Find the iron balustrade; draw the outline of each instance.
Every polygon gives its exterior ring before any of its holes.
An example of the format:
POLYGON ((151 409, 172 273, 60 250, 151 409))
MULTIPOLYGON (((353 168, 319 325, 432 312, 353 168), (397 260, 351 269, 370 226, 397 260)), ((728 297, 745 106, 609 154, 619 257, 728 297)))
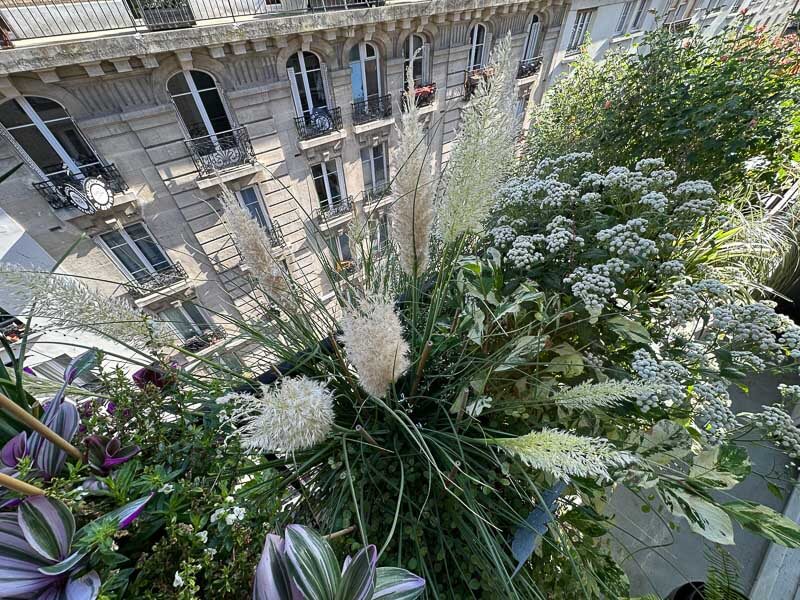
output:
POLYGON ((300 140, 306 140, 311 139, 325 135, 335 131, 341 130, 343 125, 341 111, 339 107, 331 108, 320 108, 311 113, 295 118, 295 123, 300 140))
POLYGON ((329 202, 322 202, 319 209, 316 209, 315 213, 321 220, 325 221, 329 218, 336 217, 352 212, 353 206, 353 196, 344 196, 329 202))
POLYGON ((464 100, 469 100, 471 97, 477 90, 482 80, 486 80, 493 75, 493 69, 489 67, 484 67, 465 71, 464 92, 464 100))
POLYGON ((136 299, 142 298, 171 286, 177 283, 184 282, 187 278, 187 273, 180 263, 174 263, 154 273, 151 273, 141 279, 125 284, 125 287, 130 296, 136 299))
POLYGON ((352 115, 353 123, 357 125, 377 120, 386 119, 392 116, 392 98, 390 93, 382 96, 372 96, 352 103, 352 115))
POLYGON ((265 228, 265 233, 270 243, 271 247, 275 248, 284 246, 285 242, 280 226, 273 222, 269 227, 265 228))
POLYGON ((520 61, 518 68, 517 78, 520 79, 530 77, 536 75, 541 69, 543 58, 541 55, 536 57, 520 61))
POLYGON ((331 10, 357 9, 362 8, 380 7, 385 5, 385 0, 308 0, 307 9, 312 12, 323 12, 331 10))
POLYGON ((81 190, 83 178, 89 177, 101 179, 107 186, 112 194, 122 193, 128 190, 128 186, 114 164, 95 164, 81 167, 81 177, 68 173, 61 173, 49 175, 47 181, 35 182, 33 186, 48 202, 52 208, 59 209, 73 207, 72 203, 64 191, 64 185, 70 185, 81 190))
POLYGON ((384 184, 363 190, 363 194, 364 202, 367 204, 371 204, 382 200, 388 197, 390 192, 390 184, 384 184))
MULTIPOLYGON (((414 96, 417 107, 421 108, 433 104, 435 99, 437 86, 435 82, 424 84, 415 84, 414 89, 414 96)), ((407 107, 407 102, 408 94, 403 92, 401 104, 401 108, 404 112, 407 107)))
POLYGON ((670 33, 680 33, 684 32, 688 30, 691 24, 691 18, 685 18, 687 19, 676 20, 668 23, 664 23, 664 27, 668 29, 670 33))
POLYGON ((227 331, 222 326, 211 326, 206 329, 200 334, 194 336, 184 341, 182 348, 191 352, 197 352, 209 347, 214 344, 227 338, 227 331))
POLYGON ((226 132, 194 138, 185 142, 194 162, 200 177, 212 176, 219 172, 238 167, 245 164, 251 164, 255 162, 255 156, 247 130, 242 126, 226 132))

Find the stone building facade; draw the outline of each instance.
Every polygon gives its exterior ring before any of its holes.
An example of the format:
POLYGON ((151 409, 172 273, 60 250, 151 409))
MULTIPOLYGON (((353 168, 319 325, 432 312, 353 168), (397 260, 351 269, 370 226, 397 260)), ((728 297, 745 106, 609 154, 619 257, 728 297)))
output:
MULTIPOLYGON (((560 6, 524 1, 460 0, 345 6, 322 12, 313 9, 278 11, 272 3, 266 15, 200 20, 202 7, 191 2, 194 23, 171 23, 166 31, 140 21, 132 29, 107 31, 91 20, 77 33, 63 33, 61 21, 42 26, 45 15, 0 7, 11 49, 0 50, 0 174, 21 162, 23 166, 0 185, 0 205, 50 256, 61 257, 82 233, 86 237, 66 255, 62 268, 110 295, 127 295, 137 306, 172 323, 189 347, 207 353, 233 352, 237 343, 226 337, 225 318, 260 319, 245 268, 220 216, 220 194, 232 192, 268 232, 275 252, 293 278, 311 283, 322 298, 331 297, 331 287, 319 265, 313 248, 324 248, 346 269, 351 258, 346 226, 356 213, 370 213, 375 245, 386 240, 389 197, 383 192, 393 173, 392 157, 406 69, 412 56, 416 90, 436 171, 446 161, 472 86, 497 40, 509 34, 521 62, 517 82, 520 114, 539 83, 540 56, 552 54, 560 30, 553 16, 564 13, 560 6)), ((94 2, 74 2, 79 17, 94 2)))

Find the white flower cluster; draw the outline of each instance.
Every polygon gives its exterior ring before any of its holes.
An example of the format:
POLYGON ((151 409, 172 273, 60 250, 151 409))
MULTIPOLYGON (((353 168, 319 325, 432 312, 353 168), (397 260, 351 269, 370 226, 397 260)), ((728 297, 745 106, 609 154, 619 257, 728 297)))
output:
POLYGON ((731 359, 734 365, 748 369, 755 373, 758 373, 766 369, 767 366, 765 361, 760 357, 749 351, 731 351, 731 359))
POLYGON ((568 205, 576 200, 579 192, 570 185, 559 181, 551 176, 543 180, 544 196, 540 202, 540 208, 559 208, 565 205, 568 205))
POLYGON ((659 275, 660 274, 667 277, 677 276, 681 276, 685 274, 685 266, 683 260, 669 260, 661 264, 658 268, 659 275))
POLYGON ((212 524, 224 518, 225 523, 229 526, 233 525, 235 522, 244 520, 246 512, 244 508, 237 506, 225 506, 215 510, 210 517, 210 521, 212 524))
POLYGON ((664 170, 656 170, 649 173, 650 183, 656 187, 662 188, 666 188, 672 185, 677 179, 677 174, 675 171, 663 169, 664 170))
POLYGON ((509 251, 507 257, 513 263, 516 268, 523 269, 529 268, 544 261, 544 256, 537 249, 536 243, 543 240, 543 236, 527 236, 523 235, 517 237, 513 242, 512 247, 509 251))
POLYGON ((672 324, 684 324, 697 318, 699 312, 704 305, 702 300, 691 286, 683 284, 679 284, 672 289, 669 296, 661 302, 660 307, 667 319, 672 324))
POLYGON ((635 170, 647 175, 656 170, 664 169, 665 165, 665 162, 663 158, 644 158, 635 163, 635 170))
POLYGON ((767 435, 774 440, 775 444, 786 452, 790 458, 795 459, 800 457, 800 430, 794 423, 792 417, 779 407, 775 406, 764 406, 762 413, 756 414, 754 420, 757 425, 767 430, 767 435))
POLYGON ((783 320, 775 313, 773 308, 763 303, 754 303, 747 305, 728 304, 716 307, 711 310, 711 326, 728 337, 732 345, 736 346, 741 350, 741 346, 753 346, 762 352, 769 353, 778 352, 780 348, 772 331, 778 328, 783 320))
POLYGON ((578 169, 582 167, 593 159, 593 155, 589 152, 574 152, 554 158, 546 158, 540 161, 534 169, 534 175, 541 178, 553 175, 557 175, 563 172, 578 169))
POLYGON ((616 289, 615 283, 608 277, 608 268, 604 265, 597 265, 590 271, 583 267, 579 267, 564 279, 565 284, 570 285, 574 296, 582 301, 591 318, 591 322, 595 321, 610 298, 614 296, 616 289))
POLYGON ((595 192, 598 190, 602 190, 605 184, 605 178, 602 174, 590 172, 587 172, 582 175, 579 185, 581 189, 589 190, 595 192))
POLYGON ((655 191, 651 191, 640 197, 639 203, 647 206, 660 213, 664 213, 665 212, 669 202, 667 197, 663 193, 655 191))
POLYGON ((674 191, 674 196, 685 201, 674 209, 674 214, 685 217, 701 217, 711 213, 717 208, 718 204, 715 198, 716 191, 709 182, 701 180, 691 181, 683 182, 676 187, 674 191))
POLYGON ((492 237, 494 246, 499 249, 505 249, 513 243, 516 237, 516 234, 512 228, 507 225, 501 225, 490 230, 488 234, 492 237))
POLYGON ((592 270, 608 277, 614 275, 623 275, 631 269, 630 265, 619 258, 610 258, 603 264, 594 266, 592 270))
POLYGON ((713 197, 716 193, 716 191, 708 181, 700 180, 688 181, 680 183, 674 190, 674 196, 681 198, 706 198, 713 197))
POLYGON ((730 288, 717 279, 704 279, 692 285, 692 289, 697 293, 724 299, 728 297, 730 292, 730 288))
POLYGON ((762 170, 766 169, 770 166, 771 162, 766 156, 762 155, 758 155, 747 159, 744 162, 744 169, 747 171, 751 171, 762 170))
POLYGON ((702 217, 714 211, 718 203, 714 198, 691 198, 674 209, 674 214, 684 217, 702 217))
POLYGON ((597 203, 602 199, 602 194, 595 192, 587 192, 582 195, 579 202, 585 205, 589 205, 597 203))
POLYGON ((647 350, 639 349, 634 352, 634 358, 631 364, 632 369, 643 382, 657 385, 655 389, 639 394, 636 399, 637 404, 643 412, 662 406, 669 407, 681 404, 685 398, 685 386, 680 382, 689 376, 689 372, 681 365, 672 361, 664 361, 659 363, 647 350))
POLYGON ((546 229, 549 232, 545 239, 546 248, 549 253, 554 254, 559 252, 574 244, 580 247, 584 247, 584 239, 573 233, 574 225, 573 221, 561 215, 557 215, 547 224, 546 229))
POLYGON ((635 171, 631 171, 625 167, 616 166, 609 169, 605 179, 605 186, 619 188, 634 194, 640 194, 646 192, 650 186, 650 181, 646 176, 639 172, 635 171))
POLYGON ((784 348, 788 350, 791 357, 795 359, 800 359, 800 327, 792 325, 790 328, 783 332, 778 341, 784 348))
POLYGON ((779 384, 777 388, 782 399, 785 404, 792 406, 800 402, 800 385, 795 385, 779 384))
POLYGON ((709 443, 716 444, 720 443, 728 433, 736 429, 739 425, 734 414, 730 410, 731 401, 725 383, 719 381, 711 383, 704 382, 693 385, 692 395, 695 405, 695 418, 709 443))
POLYGON ((647 220, 640 218, 635 218, 624 223, 618 224, 611 228, 599 231, 596 235, 598 241, 606 243, 609 251, 613 254, 635 258, 641 257, 645 258, 656 255, 658 251, 654 241, 638 235, 645 232, 647 228, 647 220))

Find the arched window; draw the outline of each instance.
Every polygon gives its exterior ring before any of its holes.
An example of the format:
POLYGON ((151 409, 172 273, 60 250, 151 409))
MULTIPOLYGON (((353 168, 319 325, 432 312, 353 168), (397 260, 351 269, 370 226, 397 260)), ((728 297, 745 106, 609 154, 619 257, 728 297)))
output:
POLYGON ((478 23, 471 28, 469 32, 470 48, 468 67, 469 71, 480 69, 484 67, 486 58, 486 49, 488 45, 487 34, 487 30, 485 25, 478 23))
POLYGON ((98 157, 63 106, 50 99, 36 96, 27 96, 12 99, 0 105, 0 123, 5 133, 20 151, 24 160, 43 177, 50 180, 72 176, 81 179, 86 175, 94 174, 92 168, 100 164, 98 157))
POLYGON ((538 15, 533 15, 526 43, 523 59, 528 60, 533 58, 537 55, 538 45, 538 40, 540 29, 540 23, 538 15))
POLYGON ((428 47, 423 36, 413 32, 406 40, 404 44, 404 72, 403 76, 405 80, 407 69, 411 67, 415 87, 429 83, 427 74, 428 62, 427 51, 428 47))
POLYGON ((169 79, 167 87, 189 137, 193 139, 203 138, 209 135, 213 140, 218 135, 232 130, 232 122, 219 90, 213 77, 205 72, 194 70, 180 71, 169 79))
POLYGON ((373 44, 366 42, 360 42, 350 50, 349 57, 351 72, 351 80, 353 101, 357 102, 381 96, 381 77, 378 51, 373 44))
POLYGON ((325 81, 326 77, 326 68, 317 55, 308 51, 301 51, 292 55, 286 63, 296 109, 298 116, 308 116, 316 112, 326 111, 330 108, 327 90, 325 81))

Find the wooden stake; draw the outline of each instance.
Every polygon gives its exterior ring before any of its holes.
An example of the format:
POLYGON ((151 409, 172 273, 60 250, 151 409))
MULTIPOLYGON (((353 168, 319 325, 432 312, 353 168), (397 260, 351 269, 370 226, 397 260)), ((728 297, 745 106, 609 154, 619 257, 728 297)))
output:
POLYGON ((44 495, 44 491, 41 489, 33 485, 17 479, 6 474, 0 473, 0 485, 14 491, 27 496, 38 495, 44 495))
POLYGON ((353 532, 356 530, 356 526, 349 526, 349 527, 327 535, 323 536, 324 539, 329 540, 333 540, 353 532))
POLYGON ((414 382, 413 383, 410 396, 415 396, 419 384, 422 377, 424 367, 430 354, 433 344, 432 340, 428 340, 424 346, 417 368, 414 382))
POLYGON ((14 418, 35 431, 77 460, 82 461, 82 453, 74 446, 60 436, 55 432, 0 392, 0 408, 14 418))

